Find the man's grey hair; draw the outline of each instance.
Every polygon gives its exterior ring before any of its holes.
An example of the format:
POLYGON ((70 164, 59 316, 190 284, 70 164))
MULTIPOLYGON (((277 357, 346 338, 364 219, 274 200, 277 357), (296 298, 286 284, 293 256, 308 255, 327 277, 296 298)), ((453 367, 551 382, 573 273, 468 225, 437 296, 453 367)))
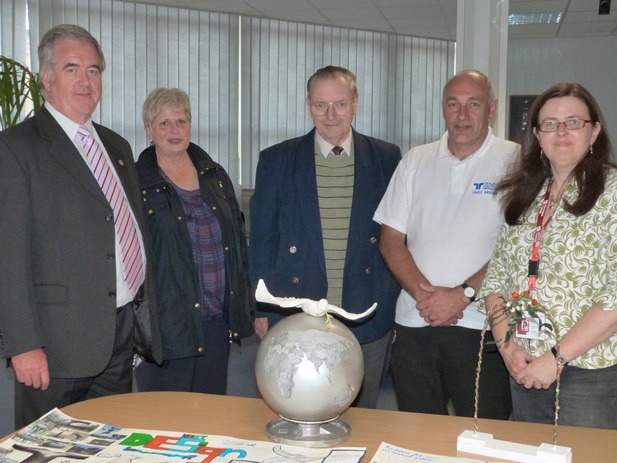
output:
POLYGON ((307 96, 310 100, 314 81, 318 80, 337 79, 341 78, 345 80, 348 85, 353 98, 358 98, 358 90, 356 80, 356 76, 349 70, 341 67, 329 65, 316 71, 309 79, 307 83, 307 96))
POLYGON ((99 43, 87 30, 80 26, 69 24, 62 24, 54 27, 47 31, 42 38, 38 47, 39 68, 50 74, 54 65, 54 47, 57 41, 67 40, 80 42, 85 44, 89 43, 93 45, 100 59, 100 69, 102 73, 105 68, 105 62, 104 55, 99 43))
POLYGON ((443 98, 447 89, 452 82, 463 76, 471 76, 477 78, 479 78, 484 81, 487 88, 488 95, 488 105, 492 104, 496 100, 495 96, 490 79, 486 75, 480 71, 473 69, 467 69, 461 71, 450 77, 444 86, 442 96, 442 104, 443 102, 443 98))

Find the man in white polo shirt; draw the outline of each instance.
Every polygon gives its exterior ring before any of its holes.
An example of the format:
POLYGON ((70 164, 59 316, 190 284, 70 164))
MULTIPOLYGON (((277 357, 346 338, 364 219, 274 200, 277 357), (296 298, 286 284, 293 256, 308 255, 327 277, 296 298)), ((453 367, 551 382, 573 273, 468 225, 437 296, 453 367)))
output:
MULTIPOLYGON (((380 250, 388 266, 403 289, 397 301, 395 335, 391 361, 397 399, 400 410, 447 415, 450 400, 457 415, 474 416, 474 385, 481 332, 485 317, 478 309, 475 293, 480 289, 502 220, 499 204, 492 192, 518 148, 517 144, 493 136, 489 123, 496 113, 497 105, 490 82, 483 73, 468 69, 452 77, 443 88, 442 107, 447 130, 439 141, 411 149, 401 161, 374 216, 374 220, 382 225, 380 250)), ((506 420, 511 413, 508 373, 494 345, 488 345, 485 350, 480 387, 480 416, 506 420)))

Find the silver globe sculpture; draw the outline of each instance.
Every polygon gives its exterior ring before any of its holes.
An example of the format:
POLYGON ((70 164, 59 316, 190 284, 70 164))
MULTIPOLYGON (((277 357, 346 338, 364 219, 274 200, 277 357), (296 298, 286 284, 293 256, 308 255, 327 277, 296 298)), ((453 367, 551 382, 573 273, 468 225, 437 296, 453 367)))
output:
POLYGON ((271 421, 266 427, 268 437, 276 442, 309 447, 327 447, 340 444, 349 438, 351 430, 348 424, 338 418, 352 403, 360 390, 364 373, 363 355, 359 343, 351 331, 342 323, 328 314, 319 316, 298 313, 285 318, 272 327, 262 340, 257 353, 255 368, 258 388, 265 401, 282 418, 271 421))

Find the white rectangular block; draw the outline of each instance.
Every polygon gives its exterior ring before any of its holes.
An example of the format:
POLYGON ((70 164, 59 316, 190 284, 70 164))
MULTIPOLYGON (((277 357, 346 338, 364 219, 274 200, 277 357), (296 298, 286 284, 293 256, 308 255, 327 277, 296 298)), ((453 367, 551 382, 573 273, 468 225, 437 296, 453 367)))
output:
POLYGON ((500 458, 525 463, 572 463, 572 453, 570 448, 543 443, 538 447, 506 441, 493 439, 493 434, 481 433, 467 430, 460 434, 457 440, 457 450, 464 452, 487 456, 500 458))

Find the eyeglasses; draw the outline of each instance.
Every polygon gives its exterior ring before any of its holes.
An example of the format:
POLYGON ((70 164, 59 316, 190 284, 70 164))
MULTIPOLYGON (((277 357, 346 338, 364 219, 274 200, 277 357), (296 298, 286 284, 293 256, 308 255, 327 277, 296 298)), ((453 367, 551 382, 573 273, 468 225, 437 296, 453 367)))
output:
POLYGON ((578 130, 583 128, 586 123, 592 123, 592 120, 586 120, 578 118, 571 118, 573 119, 568 119, 562 122, 560 122, 553 120, 546 120, 538 124, 538 129, 542 132, 554 132, 558 130, 559 126, 563 124, 567 130, 578 130))
POLYGON ((327 112, 329 107, 332 106, 336 115, 341 116, 346 116, 350 114, 352 107, 351 101, 345 100, 340 101, 327 103, 325 102, 314 102, 310 104, 311 112, 314 116, 324 116, 327 112))

